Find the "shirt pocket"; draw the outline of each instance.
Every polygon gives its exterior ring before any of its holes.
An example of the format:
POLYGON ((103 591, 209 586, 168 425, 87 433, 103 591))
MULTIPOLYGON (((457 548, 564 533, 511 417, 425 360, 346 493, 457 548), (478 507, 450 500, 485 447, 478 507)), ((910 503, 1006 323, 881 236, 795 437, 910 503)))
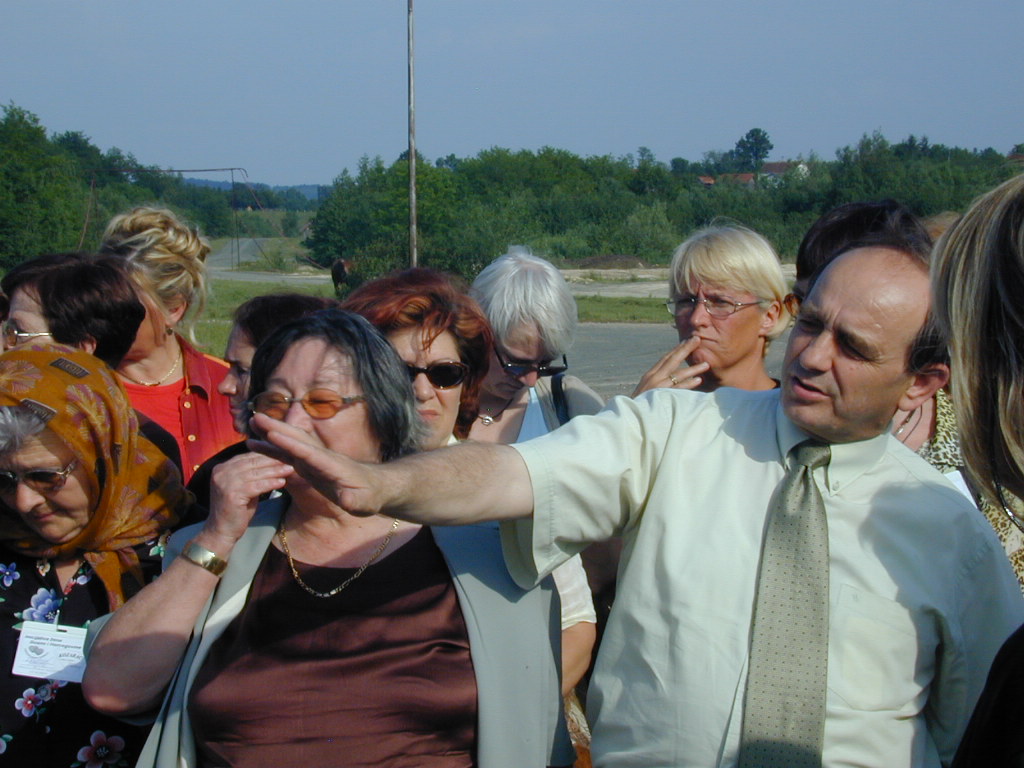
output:
POLYGON ((912 710, 917 711, 934 673, 936 633, 929 623, 898 602, 843 584, 831 624, 828 669, 828 687, 854 709, 869 711, 898 711, 913 702, 912 710))

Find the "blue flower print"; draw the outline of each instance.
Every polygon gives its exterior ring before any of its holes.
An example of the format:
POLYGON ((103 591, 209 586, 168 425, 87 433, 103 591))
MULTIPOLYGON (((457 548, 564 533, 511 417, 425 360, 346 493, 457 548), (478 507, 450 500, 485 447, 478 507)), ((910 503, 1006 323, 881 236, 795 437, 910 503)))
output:
POLYGON ((6 566, 0 563, 0 583, 5 588, 9 588, 14 582, 20 578, 20 574, 15 563, 6 566))
POLYGON ((15 615, 25 621, 34 621, 54 624, 63 599, 55 590, 41 588, 31 597, 30 607, 15 615))

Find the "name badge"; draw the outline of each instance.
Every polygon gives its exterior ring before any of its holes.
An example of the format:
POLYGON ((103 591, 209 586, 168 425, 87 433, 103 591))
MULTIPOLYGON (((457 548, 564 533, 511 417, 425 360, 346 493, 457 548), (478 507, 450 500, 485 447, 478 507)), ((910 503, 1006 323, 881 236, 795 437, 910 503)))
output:
POLYGON ((86 666, 84 647, 87 632, 85 628, 31 621, 25 621, 22 625, 12 670, 17 675, 77 683, 81 682, 86 666))

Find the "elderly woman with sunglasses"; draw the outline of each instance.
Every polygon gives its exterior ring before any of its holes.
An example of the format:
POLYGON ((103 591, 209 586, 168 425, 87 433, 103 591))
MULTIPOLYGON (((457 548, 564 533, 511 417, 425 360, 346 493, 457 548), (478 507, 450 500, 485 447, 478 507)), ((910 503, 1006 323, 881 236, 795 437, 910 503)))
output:
MULTIPOLYGON (((486 314, 495 337, 487 374, 482 383, 479 413, 468 434, 472 440, 507 444, 524 441, 551 431, 577 415, 597 413, 603 406, 603 399, 576 377, 566 375, 568 350, 572 345, 577 324, 577 306, 563 277, 553 265, 517 245, 482 270, 473 283, 470 292, 486 314)), ((572 714, 579 712, 573 692, 590 665, 596 640, 598 617, 583 560, 577 555, 553 572, 562 602, 562 686, 572 714)), ((581 713, 573 721, 583 730, 572 733, 582 751, 589 739, 581 713)), ((611 556, 601 560, 614 559, 614 544, 611 556)))
POLYGON ((79 683, 81 674, 64 661, 80 653, 86 623, 119 607, 158 574, 165 533, 184 511, 187 499, 177 469, 152 443, 139 435, 137 418, 112 370, 91 354, 69 347, 29 342, 0 356, 0 586, 0 763, 20 766, 133 765, 149 730, 96 713, 85 703, 79 683))
POLYGON ((632 396, 657 387, 712 391, 723 386, 752 390, 774 389, 779 384, 767 374, 764 363, 770 341, 785 332, 791 317, 784 305, 786 286, 778 256, 766 239, 750 229, 734 225, 710 227, 696 231, 676 249, 671 261, 668 309, 674 320, 680 342, 643 376, 632 396))
MULTIPOLYGON (((109 619, 92 647, 84 688, 94 707, 121 715, 160 711, 139 766, 313 765, 513 768, 570 764, 572 755, 561 719, 553 612, 557 609, 551 584, 527 592, 516 587, 502 565, 498 531, 481 527, 427 529, 382 517, 351 517, 276 458, 254 452, 227 461, 214 471, 213 503, 208 520, 172 538, 163 576, 109 619), (262 493, 284 488, 285 495, 256 504, 262 493)), ((407 369, 386 340, 363 318, 336 309, 303 317, 280 328, 257 349, 250 376, 253 433, 273 418, 298 439, 367 462, 381 462, 414 451, 422 437, 407 369)))

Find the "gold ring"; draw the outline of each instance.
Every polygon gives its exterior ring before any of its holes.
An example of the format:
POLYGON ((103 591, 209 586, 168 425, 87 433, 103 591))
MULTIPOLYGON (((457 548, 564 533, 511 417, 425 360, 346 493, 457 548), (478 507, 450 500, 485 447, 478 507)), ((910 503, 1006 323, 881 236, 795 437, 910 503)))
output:
POLYGON ((670 380, 673 386, 677 386, 679 383, 678 379, 673 375, 671 373, 669 376, 669 380, 670 380))

